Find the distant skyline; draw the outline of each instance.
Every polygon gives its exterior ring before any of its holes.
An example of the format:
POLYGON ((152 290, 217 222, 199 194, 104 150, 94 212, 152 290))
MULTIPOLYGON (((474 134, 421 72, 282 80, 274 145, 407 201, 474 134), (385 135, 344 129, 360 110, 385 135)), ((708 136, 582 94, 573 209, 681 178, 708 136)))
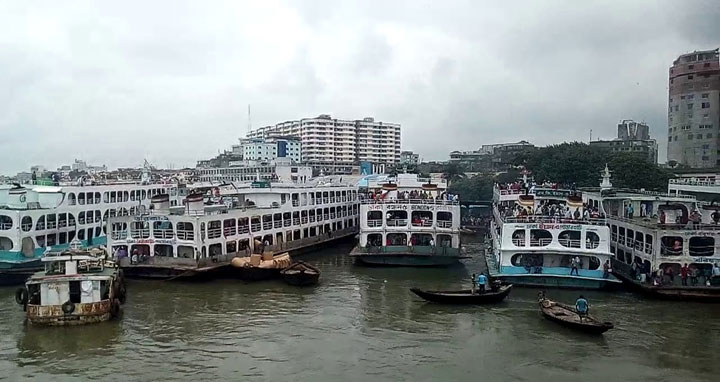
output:
POLYGON ((527 141, 539 146, 567 141, 588 141, 591 128, 595 139, 612 139, 622 118, 647 122, 660 150, 659 161, 665 162, 667 143, 668 69, 679 54, 720 47, 720 4, 714 0, 666 1, 401 1, 211 1, 39 2, 9 1, 0 4, 0 174, 11 175, 39 164, 52 170, 77 158, 109 168, 142 166, 144 158, 157 166, 191 167, 236 143, 247 131, 247 106, 251 103, 253 128, 325 114, 344 119, 373 118, 402 125, 402 149, 418 152, 423 160, 446 160, 452 150, 477 150, 482 144, 527 141))

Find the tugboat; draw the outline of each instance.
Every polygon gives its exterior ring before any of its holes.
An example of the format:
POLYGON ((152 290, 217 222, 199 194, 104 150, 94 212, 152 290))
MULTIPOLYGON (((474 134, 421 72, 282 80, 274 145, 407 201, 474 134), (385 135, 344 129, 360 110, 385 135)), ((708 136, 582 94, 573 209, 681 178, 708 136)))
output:
POLYGON ((125 302, 126 290, 122 274, 114 262, 105 260, 105 251, 101 249, 80 249, 80 243, 76 242, 69 250, 48 253, 41 259, 46 269, 35 274, 28 279, 25 288, 19 288, 16 293, 16 300, 27 313, 27 319, 30 324, 57 326, 84 324, 105 321, 119 316, 121 304, 125 302))
POLYGON ((439 178, 437 183, 432 183, 430 179, 418 178, 417 174, 398 174, 396 179, 381 179, 369 180, 367 196, 360 204, 360 232, 359 243, 350 254, 358 263, 367 265, 404 266, 447 266, 457 264, 462 258, 460 244, 460 206, 458 200, 449 196, 446 191, 447 183, 439 178))

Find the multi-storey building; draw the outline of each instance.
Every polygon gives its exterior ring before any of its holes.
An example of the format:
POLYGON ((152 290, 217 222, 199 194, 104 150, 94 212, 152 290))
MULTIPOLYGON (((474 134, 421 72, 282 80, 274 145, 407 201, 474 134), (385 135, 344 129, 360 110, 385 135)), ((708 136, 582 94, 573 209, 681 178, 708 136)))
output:
POLYGON ((643 154, 650 163, 657 163, 658 149, 657 143, 655 139, 651 139, 649 133, 649 126, 643 122, 636 122, 632 120, 622 120, 617 127, 618 134, 616 139, 612 140, 599 140, 590 142, 590 146, 601 147, 613 152, 630 152, 643 154))
POLYGON ((247 161, 271 161, 280 158, 289 158, 294 162, 301 162, 301 143, 300 139, 293 137, 277 137, 266 139, 253 138, 243 141, 241 145, 243 150, 243 159, 247 161))
POLYGON ((269 138, 281 136, 290 136, 297 137, 301 140, 302 148, 302 161, 323 172, 344 174, 349 173, 362 162, 367 162, 389 164, 397 164, 400 159, 400 125, 376 121, 372 118, 365 118, 361 120, 346 120, 334 119, 329 115, 321 115, 317 117, 279 123, 275 125, 263 127, 249 132, 247 137, 251 139, 256 138, 269 138))
POLYGON ((511 167, 515 158, 520 154, 535 149, 534 145, 524 140, 514 143, 490 144, 482 145, 480 149, 475 151, 454 151, 450 153, 450 163, 464 167, 468 171, 504 171, 511 167))
POLYGON ((714 50, 698 51, 680 56, 669 69, 668 136, 668 162, 675 162, 695 168, 708 168, 720 165, 720 60, 719 49, 714 50))
POLYGON ((413 166, 417 166, 419 163, 419 154, 415 153, 412 151, 402 151, 400 155, 400 164, 402 165, 413 166))

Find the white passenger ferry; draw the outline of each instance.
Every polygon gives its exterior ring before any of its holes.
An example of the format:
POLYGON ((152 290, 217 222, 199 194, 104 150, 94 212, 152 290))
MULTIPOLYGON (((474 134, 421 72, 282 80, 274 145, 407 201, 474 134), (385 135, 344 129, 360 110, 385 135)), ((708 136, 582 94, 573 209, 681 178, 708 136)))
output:
POLYGON ((490 226, 488 249, 485 254, 490 275, 512 284, 528 286, 591 289, 607 289, 622 283, 606 270, 611 258, 609 229, 601 211, 597 211, 584 204, 581 193, 575 190, 537 187, 527 187, 528 181, 526 173, 523 178, 524 187, 503 187, 496 185, 494 189, 494 218, 490 226))
POLYGON ((51 186, 37 185, 0 185, 0 285, 22 284, 28 276, 43 268, 40 259, 48 247, 58 250, 68 248, 70 242, 76 239, 84 246, 101 245, 106 243, 106 223, 110 217, 132 215, 149 207, 151 198, 155 195, 168 194, 171 206, 180 205, 188 189, 174 184, 150 184, 118 183, 116 184, 88 185, 84 186, 74 185, 51 186))
POLYGON ((118 216, 110 218, 108 243, 128 277, 161 278, 208 276, 232 270, 229 266, 232 258, 265 251, 277 253, 297 251, 356 234, 358 223, 357 186, 324 181, 320 179, 307 183, 272 183, 264 181, 242 184, 232 184, 206 192, 200 192, 189 195, 184 206, 172 207, 164 196, 153 199, 153 207, 136 216, 118 216))
POLYGON ((442 179, 435 180, 419 178, 416 174, 398 174, 396 178, 379 176, 367 179, 367 192, 360 203, 360 233, 359 242, 350 255, 360 263, 372 265, 416 266, 444 266, 457 263, 462 258, 460 244, 460 207, 457 198, 450 197, 447 193, 447 182, 442 179))
POLYGON ((610 249, 614 256, 612 269, 627 285, 651 297, 684 300, 720 301, 720 275, 713 276, 713 267, 720 265, 720 205, 698 202, 694 196, 676 193, 675 195, 612 188, 609 170, 605 169, 602 189, 582 193, 586 203, 602 209, 606 213, 611 233, 610 249), (683 283, 683 271, 687 276, 683 283))

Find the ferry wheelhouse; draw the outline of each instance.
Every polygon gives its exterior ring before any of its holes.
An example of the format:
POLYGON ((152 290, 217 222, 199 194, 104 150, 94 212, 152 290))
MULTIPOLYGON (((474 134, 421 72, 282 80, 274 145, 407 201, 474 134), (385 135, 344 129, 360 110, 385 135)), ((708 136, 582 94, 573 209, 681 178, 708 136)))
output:
POLYGON ((713 277, 713 266, 720 263, 720 205, 698 202, 694 196, 678 194, 674 195, 612 188, 609 171, 605 169, 603 187, 598 190, 583 193, 584 201, 604 210, 607 216, 611 234, 610 249, 614 255, 612 270, 629 286, 652 297, 687 300, 720 301, 720 277, 713 277), (682 268, 687 265, 687 286, 682 283, 682 268))
MULTIPOLYGON (((73 325, 105 321, 119 316, 121 304, 125 301, 125 288, 124 281, 116 264, 105 259, 106 252, 98 249, 84 250, 76 248, 68 250, 48 253, 42 259, 45 269, 33 275, 27 280, 26 287, 18 290, 16 294, 16 302, 23 305, 29 323, 44 325, 73 325)), ((75 242, 79 247, 79 240, 75 242)))
POLYGON ((589 207, 583 204, 581 193, 573 190, 550 188, 534 188, 525 190, 521 188, 502 188, 495 186, 494 191, 493 219, 490 225, 489 247, 485 254, 490 275, 512 284, 525 286, 592 289, 608 289, 621 283, 618 279, 604 270, 604 265, 611 260, 609 229, 606 220, 594 211, 591 218, 589 207))
POLYGON ((316 180, 314 184, 274 183, 260 181, 246 184, 235 184, 189 195, 184 206, 171 207, 165 198, 159 197, 153 200, 153 208, 140 215, 110 217, 108 244, 128 277, 159 278, 192 277, 217 274, 226 271, 233 258, 266 251, 276 253, 287 252, 294 253, 321 244, 358 234, 358 187, 332 182, 327 184, 316 180))
POLYGON ((110 217, 132 215, 149 207, 151 198, 155 195, 168 194, 171 205, 181 205, 187 189, 175 184, 143 184, 121 183, 112 184, 79 186, 11 185, 0 185, 0 285, 22 284, 32 273, 42 269, 41 256, 49 248, 56 250, 68 248, 70 241, 79 240, 83 246, 102 245, 106 243, 106 223, 110 217))
POLYGON ((360 231, 359 242, 350 255, 360 263, 372 265, 419 266, 443 266, 457 263, 462 258, 460 244, 460 207, 457 198, 449 197, 446 191, 447 183, 441 179, 435 180, 419 178, 416 174, 400 174, 395 178, 377 177, 373 179, 367 179, 367 193, 360 203, 360 231))

